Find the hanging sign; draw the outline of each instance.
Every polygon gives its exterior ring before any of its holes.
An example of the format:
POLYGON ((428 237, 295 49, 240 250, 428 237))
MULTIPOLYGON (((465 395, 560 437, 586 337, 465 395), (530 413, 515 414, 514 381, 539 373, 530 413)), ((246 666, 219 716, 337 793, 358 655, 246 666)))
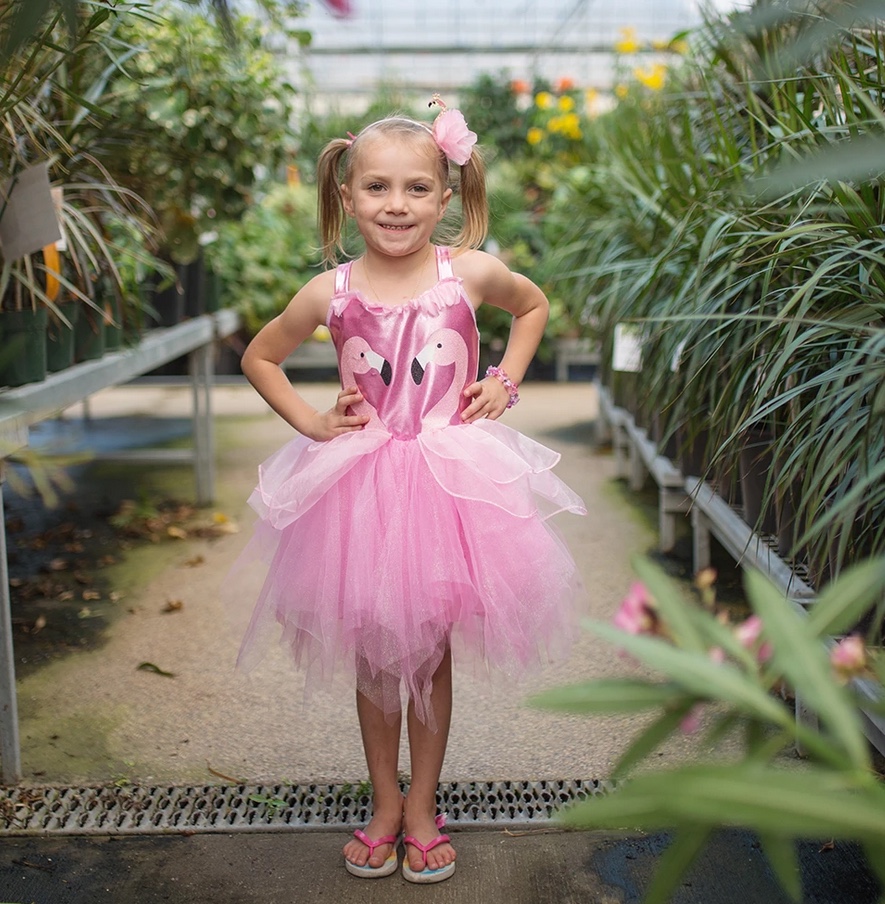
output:
POLYGON ((49 181, 48 164, 44 162, 17 173, 0 186, 0 248, 6 261, 11 262, 38 251, 62 238, 49 181))

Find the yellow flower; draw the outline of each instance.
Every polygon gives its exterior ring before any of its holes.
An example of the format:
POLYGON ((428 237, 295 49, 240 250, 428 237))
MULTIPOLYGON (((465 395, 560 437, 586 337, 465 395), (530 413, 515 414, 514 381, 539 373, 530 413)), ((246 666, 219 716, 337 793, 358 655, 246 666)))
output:
POLYGON ((654 39, 650 42, 653 49, 660 51, 668 49, 670 45, 670 41, 663 39, 654 39))
POLYGON ((678 54, 683 55, 687 53, 689 49, 689 45, 687 41, 681 39, 672 42, 669 46, 672 51, 678 54))
POLYGON ((527 142, 532 146, 536 145, 542 141, 544 137, 544 133, 542 129, 535 127, 533 127, 528 130, 526 137, 527 142))
POLYGON ((575 101, 571 96, 563 95, 558 99, 558 103, 557 105, 559 110, 568 113, 575 109, 575 101))
POLYGON ((632 27, 626 27, 618 30, 622 38, 615 44, 615 51, 620 54, 629 54, 636 53, 640 47, 637 37, 636 29, 632 27))
POLYGON ((627 86, 623 84, 619 84, 615 86, 614 92, 616 96, 620 99, 624 99, 628 95, 629 91, 627 86))
POLYGON ((660 91, 663 87, 665 82, 667 67, 660 63, 656 63, 649 68, 635 68, 634 75, 638 81, 646 87, 654 91, 660 91))
POLYGON ((552 94, 545 91, 537 93, 534 100, 537 107, 543 110, 552 108, 554 104, 554 99, 552 94))

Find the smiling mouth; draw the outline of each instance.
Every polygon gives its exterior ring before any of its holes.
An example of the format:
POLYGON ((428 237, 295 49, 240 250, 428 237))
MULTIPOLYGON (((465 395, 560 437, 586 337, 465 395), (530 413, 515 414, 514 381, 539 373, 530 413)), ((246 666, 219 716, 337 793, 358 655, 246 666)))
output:
POLYGON ((411 228, 411 225, 401 225, 383 224, 379 224, 381 228, 393 231, 405 231, 411 228))

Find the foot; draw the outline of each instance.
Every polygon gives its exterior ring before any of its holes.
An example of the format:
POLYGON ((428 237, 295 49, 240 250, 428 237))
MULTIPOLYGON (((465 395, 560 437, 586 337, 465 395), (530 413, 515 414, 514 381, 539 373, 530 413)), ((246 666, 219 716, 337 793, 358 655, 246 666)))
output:
MULTIPOLYGON (((426 869, 432 871, 444 869, 455 861, 456 853, 450 842, 446 841, 432 847, 426 854, 412 844, 404 845, 410 870, 419 873, 426 869)), ((414 838, 423 845, 428 845, 443 832, 434 812, 410 813, 407 802, 403 833, 414 838)))
MULTIPOLYGON (((343 847, 343 853, 346 860, 355 866, 360 867, 367 866, 374 869, 382 867, 395 847, 394 843, 387 843, 376 846, 373 851, 362 841, 354 837, 343 847)), ((363 831, 368 838, 374 841, 387 836, 399 837, 403 822, 402 811, 387 814, 382 812, 376 813, 363 831)))

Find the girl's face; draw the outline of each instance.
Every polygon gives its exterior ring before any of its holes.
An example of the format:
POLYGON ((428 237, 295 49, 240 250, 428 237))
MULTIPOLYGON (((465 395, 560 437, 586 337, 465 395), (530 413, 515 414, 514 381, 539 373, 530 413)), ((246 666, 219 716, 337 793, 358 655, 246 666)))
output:
POLYGON ((363 136, 349 182, 340 186, 345 213, 354 218, 368 249, 390 256, 402 257, 424 249, 447 208, 452 192, 440 180, 437 151, 431 137, 400 135, 363 136))

